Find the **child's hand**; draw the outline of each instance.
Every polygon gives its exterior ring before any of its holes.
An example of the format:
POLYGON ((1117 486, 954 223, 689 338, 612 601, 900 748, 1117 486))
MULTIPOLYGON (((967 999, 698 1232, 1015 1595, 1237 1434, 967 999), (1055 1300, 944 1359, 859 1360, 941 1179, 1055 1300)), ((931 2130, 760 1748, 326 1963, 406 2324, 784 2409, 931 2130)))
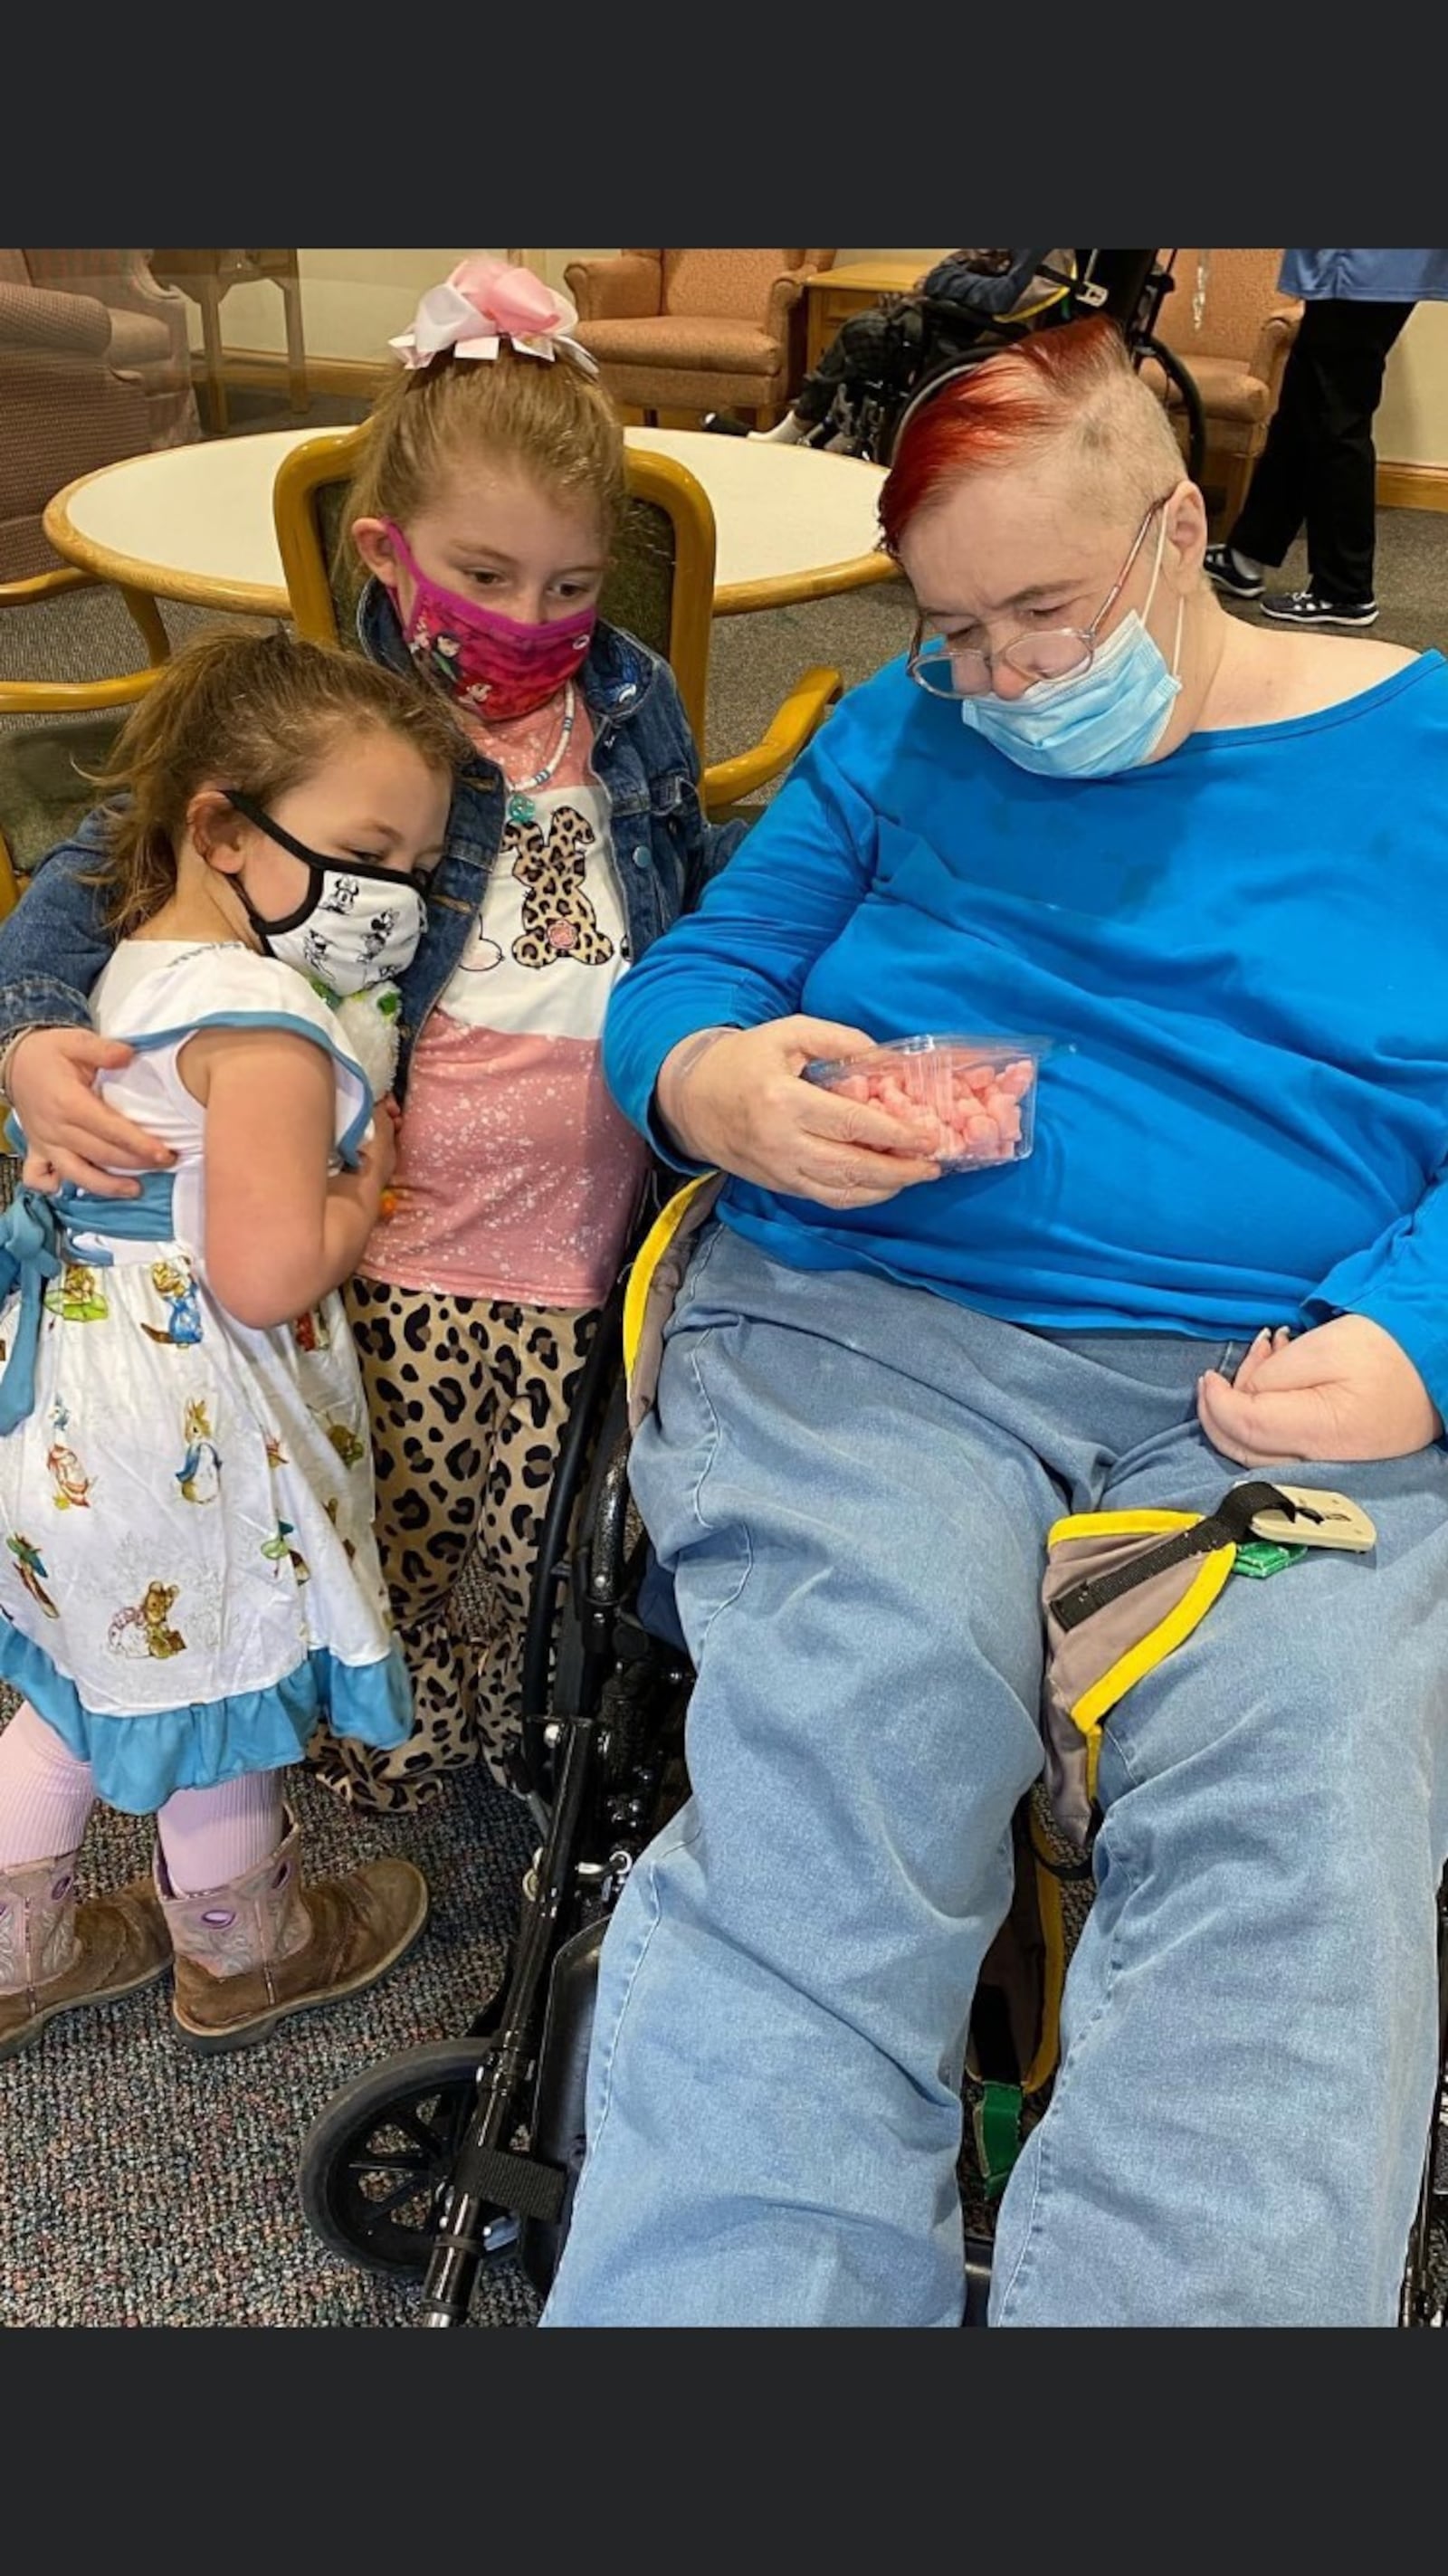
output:
POLYGON ((18 1043, 9 1061, 6 1085, 28 1145, 24 1176, 34 1186, 51 1191, 66 1180, 103 1197, 128 1198, 138 1195, 139 1182, 108 1167, 115 1165, 164 1170, 176 1160, 172 1150, 104 1104, 93 1088, 96 1074, 128 1064, 134 1050, 78 1027, 34 1030, 18 1043))

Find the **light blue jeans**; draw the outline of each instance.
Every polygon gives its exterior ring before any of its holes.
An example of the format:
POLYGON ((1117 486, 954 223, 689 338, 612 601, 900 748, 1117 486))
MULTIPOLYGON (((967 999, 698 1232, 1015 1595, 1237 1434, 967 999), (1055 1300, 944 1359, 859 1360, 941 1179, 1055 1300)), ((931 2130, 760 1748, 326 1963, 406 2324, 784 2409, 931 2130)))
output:
MULTIPOLYGON (((865 1274, 791 1272, 719 1227, 700 1244, 672 1322, 656 1410, 635 1442, 632 1477, 698 1668, 686 1743, 693 1796, 634 1869, 604 1941, 589 2077, 587 2159, 545 2326, 958 2326, 964 2302, 956 2178, 964 2034, 978 1967, 1009 1900, 1011 1812, 1040 1765, 1041 1576, 1047 1527, 1067 1509, 1212 1505, 1247 1472, 1211 1449, 1194 1417, 1195 1377, 1241 1351, 1173 1336, 1041 1336, 865 1274)), ((1448 1841, 1448 1459, 1439 1447, 1398 1462, 1298 1468, 1296 1480, 1349 1490, 1378 1524, 1371 1557, 1316 1553, 1266 1582, 1235 1578, 1188 1642, 1130 1692, 1110 1718, 1099 1774, 1098 1891, 1067 1980, 1059 2079, 1001 2203, 991 2306, 994 2326, 1392 2324, 1435 2082, 1434 1894, 1448 1841)))

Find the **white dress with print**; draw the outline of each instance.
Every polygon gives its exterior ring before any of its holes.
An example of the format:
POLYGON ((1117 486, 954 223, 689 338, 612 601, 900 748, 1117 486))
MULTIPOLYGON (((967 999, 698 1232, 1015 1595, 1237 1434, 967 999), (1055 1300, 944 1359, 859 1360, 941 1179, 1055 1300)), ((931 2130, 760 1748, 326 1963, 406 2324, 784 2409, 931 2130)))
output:
MULTIPOLYGON (((187 1038, 206 1025, 286 1025, 322 1044, 334 1059, 336 1152, 350 1164, 371 1123, 371 1095, 339 1017, 298 972, 238 945, 130 940, 118 947, 94 994, 96 1027, 138 1049, 130 1064, 103 1079, 107 1103, 175 1148, 172 1182, 148 1182, 142 1239, 98 1229, 127 1224, 123 1203, 70 1200, 58 1274, 45 1280, 30 1412, 0 1442, 0 1670, 95 1770, 97 1791, 117 1807, 149 1813, 174 1791, 296 1761, 317 1722, 379 1746, 406 1740, 410 1698, 375 1548, 370 1445, 362 1384, 339 1294, 286 1327, 248 1329, 219 1307, 207 1283, 204 1232, 204 1112, 182 1083, 177 1059, 187 1038)), ((5 1370, 24 1367, 25 1272, 0 1315, 5 1370)), ((33 1241, 34 1195, 7 1215, 0 1241, 33 1241)))

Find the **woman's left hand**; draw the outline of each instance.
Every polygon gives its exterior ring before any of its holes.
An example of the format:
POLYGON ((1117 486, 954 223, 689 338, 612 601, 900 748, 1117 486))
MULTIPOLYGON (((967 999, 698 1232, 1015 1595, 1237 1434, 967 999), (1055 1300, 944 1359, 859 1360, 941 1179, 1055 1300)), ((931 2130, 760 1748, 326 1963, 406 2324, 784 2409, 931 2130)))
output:
POLYGON ((1206 1434, 1220 1452, 1252 1468, 1315 1459, 1339 1461, 1386 1459, 1414 1453, 1440 1438, 1444 1426, 1420 1375, 1400 1345, 1386 1330, 1363 1315, 1343 1314, 1294 1338, 1285 1330, 1259 1333, 1231 1382, 1216 1370, 1206 1372, 1198 1382, 1198 1417, 1206 1434))

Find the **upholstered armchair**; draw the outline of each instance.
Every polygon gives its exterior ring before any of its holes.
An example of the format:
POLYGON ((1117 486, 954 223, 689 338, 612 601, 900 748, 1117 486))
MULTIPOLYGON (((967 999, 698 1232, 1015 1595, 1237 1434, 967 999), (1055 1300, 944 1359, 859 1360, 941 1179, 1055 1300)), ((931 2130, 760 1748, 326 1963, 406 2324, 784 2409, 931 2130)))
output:
MULTIPOLYGON (((1230 528, 1242 503, 1277 403, 1286 359, 1300 321, 1301 303, 1278 294, 1276 282, 1283 256, 1282 249, 1215 249, 1205 254, 1209 262, 1201 329, 1192 319, 1200 252, 1194 248, 1175 251, 1175 289, 1165 298, 1156 325, 1156 334, 1180 355, 1199 388, 1205 419, 1207 455, 1203 479, 1221 499, 1213 521, 1224 530, 1230 528)), ((1175 403, 1162 372, 1147 358, 1141 371, 1156 391, 1175 403)))
POLYGON ((41 517, 47 502, 70 481, 120 458, 199 436, 200 428, 191 387, 182 296, 152 287, 153 309, 140 254, 108 251, 58 252, 0 250, 0 584, 54 569, 58 560, 42 534, 41 517))
POLYGON ((151 273, 146 250, 55 249, 3 254, 7 260, 24 259, 32 285, 96 299, 110 315, 109 363, 114 370, 138 376, 147 399, 152 449, 184 444, 201 436, 192 384, 186 299, 176 287, 162 286, 151 273))
POLYGON ((649 420, 662 411, 699 415, 711 409, 730 409, 760 427, 772 427, 787 409, 802 378, 804 363, 804 289, 807 278, 833 265, 834 249, 630 249, 608 258, 573 262, 564 270, 567 291, 579 310, 578 339, 598 360, 605 384, 620 406, 649 420))

